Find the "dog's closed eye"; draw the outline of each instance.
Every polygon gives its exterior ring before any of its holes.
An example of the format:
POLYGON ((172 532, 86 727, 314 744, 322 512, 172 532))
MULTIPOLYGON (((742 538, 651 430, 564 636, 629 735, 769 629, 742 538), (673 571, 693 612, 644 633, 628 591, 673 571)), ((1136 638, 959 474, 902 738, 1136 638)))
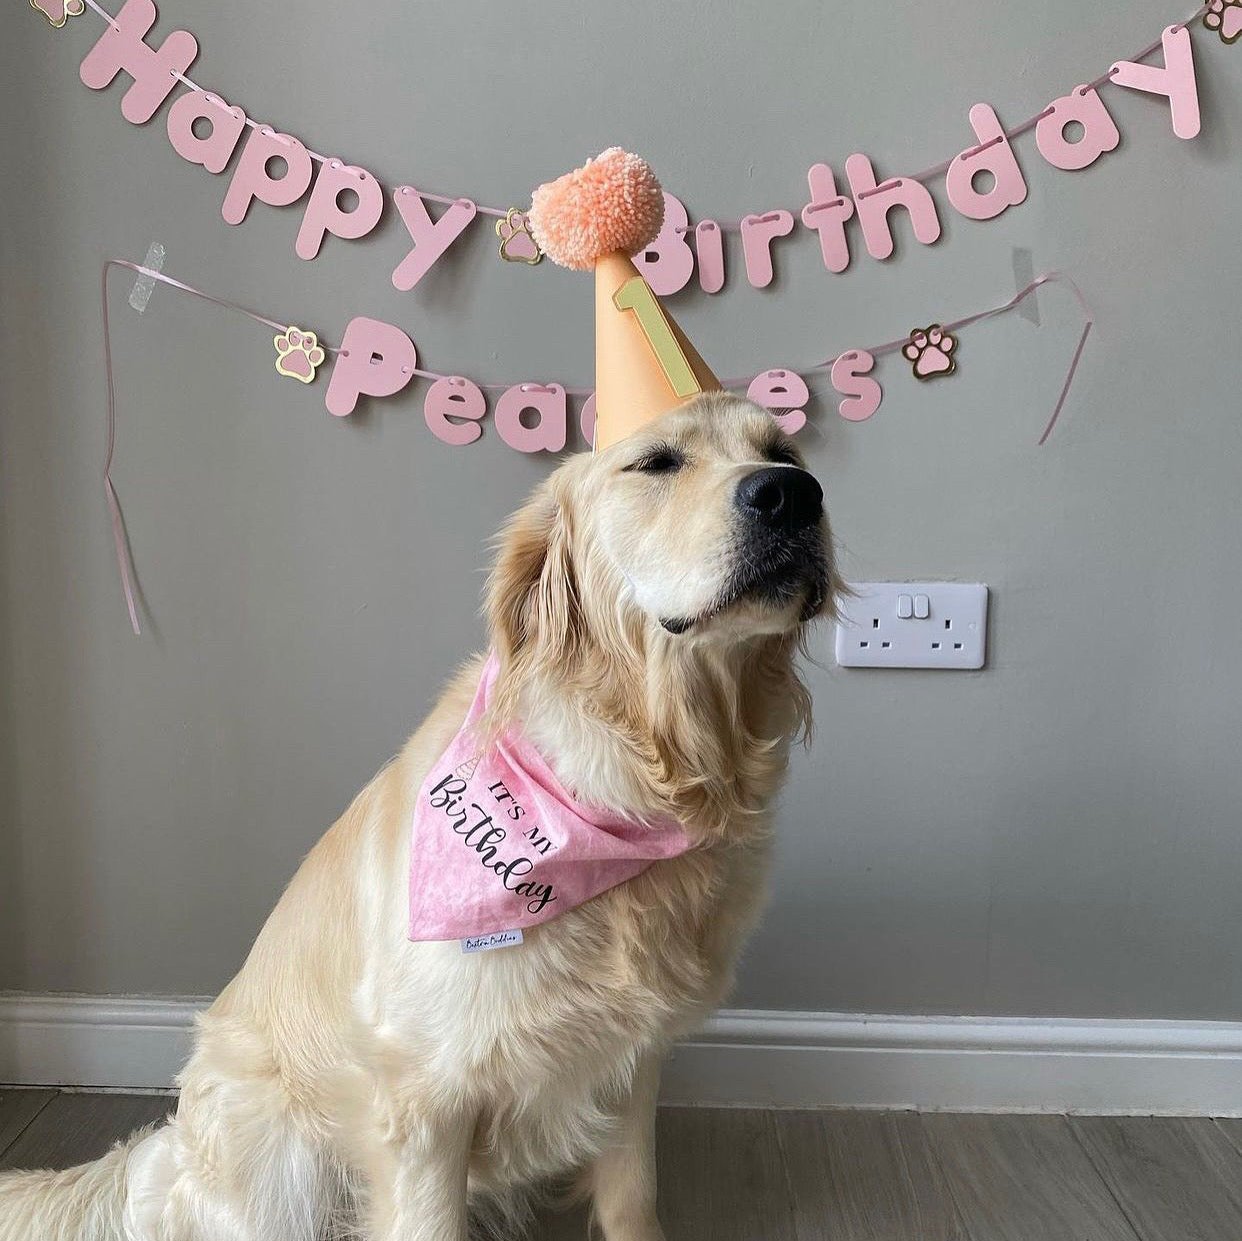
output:
POLYGON ((624 467, 624 472, 635 472, 651 474, 664 474, 676 472, 685 465, 685 456, 679 451, 667 445, 661 445, 647 451, 639 459, 624 467))
POLYGON ((782 440, 775 440, 765 446, 763 452, 764 459, 773 464, 786 465, 802 468, 803 463, 797 451, 790 445, 782 440))

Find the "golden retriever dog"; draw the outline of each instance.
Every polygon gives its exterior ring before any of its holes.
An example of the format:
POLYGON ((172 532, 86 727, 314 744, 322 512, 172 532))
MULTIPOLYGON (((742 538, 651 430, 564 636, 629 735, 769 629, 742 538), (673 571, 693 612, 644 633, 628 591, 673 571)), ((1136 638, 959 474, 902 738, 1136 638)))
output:
POLYGON ((727 996, 737 955, 762 903, 769 852, 769 804, 786 766, 789 743, 809 726, 809 699, 794 666, 806 622, 831 612, 837 586, 821 489, 769 412, 720 392, 701 396, 604 451, 567 458, 504 529, 485 604, 499 672, 486 726, 517 725, 580 800, 647 821, 676 819, 693 847, 527 932, 522 946, 466 955, 458 943, 413 943, 406 937, 412 804, 425 777, 464 721, 483 661, 468 661, 398 757, 383 768, 306 858, 256 940, 244 967, 201 1019, 175 1113, 165 1126, 137 1135, 95 1163, 68 1171, 15 1173, 0 1178, 1 1241, 464 1241, 477 1221, 502 1235, 521 1225, 532 1190, 569 1182, 588 1198, 605 1241, 658 1241, 653 1133, 660 1063, 673 1041, 693 1030, 727 996))

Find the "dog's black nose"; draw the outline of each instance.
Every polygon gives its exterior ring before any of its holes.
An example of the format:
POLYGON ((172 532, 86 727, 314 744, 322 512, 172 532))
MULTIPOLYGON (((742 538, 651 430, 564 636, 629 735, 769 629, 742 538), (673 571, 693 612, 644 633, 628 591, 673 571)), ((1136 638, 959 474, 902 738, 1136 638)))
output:
POLYGON ((760 469, 746 476, 739 485, 736 494, 736 504, 748 516, 772 529, 790 532, 800 530, 818 521, 822 513, 823 492, 817 480, 805 470, 789 466, 775 466, 760 469))

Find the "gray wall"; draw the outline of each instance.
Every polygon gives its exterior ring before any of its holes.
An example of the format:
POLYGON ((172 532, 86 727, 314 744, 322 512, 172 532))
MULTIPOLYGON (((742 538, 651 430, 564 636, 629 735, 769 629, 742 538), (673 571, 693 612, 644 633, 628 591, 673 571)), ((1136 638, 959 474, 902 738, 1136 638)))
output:
MULTIPOLYGON (((681 294, 675 309, 709 358, 728 373, 801 363, 989 304, 1014 291, 1013 248, 1078 276, 1099 322, 1061 427, 1043 451, 1034 447, 1080 326, 1064 292, 1040 295, 1041 327, 1013 314, 966 332, 952 381, 919 387, 897 361, 883 365, 886 402, 872 423, 848 426, 821 402, 805 435, 854 578, 981 578, 994 588, 992 660, 983 674, 845 673, 832 669, 827 628, 812 639, 819 734, 783 796, 774 902, 742 972, 739 1005, 800 1009, 1241 1018, 1238 697, 1242 690, 1237 315, 1242 59, 1197 33, 1205 134, 1178 142, 1160 100, 1112 92, 1124 146, 1087 173, 1056 173, 1022 142, 1031 198, 988 225, 945 213, 943 242, 828 276, 809 233, 779 247, 777 284, 760 294, 733 273, 726 295, 681 294)), ((0 540, 0 988, 206 994, 225 983, 297 860, 424 713, 449 664, 482 639, 477 607, 487 536, 553 463, 512 453, 491 433, 467 451, 445 448, 422 426, 420 389, 336 421, 316 391, 276 379, 264 330, 161 288, 140 318, 114 285, 120 440, 116 476, 154 626, 140 641, 127 630, 100 485, 104 424, 98 265, 164 243, 170 273, 333 333, 358 312, 405 324, 429 365, 486 378, 589 378, 588 284, 559 270, 501 265, 483 236, 463 243, 411 294, 388 286, 404 235, 394 214, 365 242, 330 241, 314 264, 292 255, 299 213, 257 206, 238 230, 219 220, 225 182, 181 162, 162 137, 163 115, 144 132, 120 118, 118 88, 96 95, 77 82, 77 63, 101 27, 89 14, 57 33, 10 4, 0 45, 5 221, 0 233, 3 536, 0 540)), ((201 38, 198 78, 254 112, 381 173, 504 202, 613 141, 644 152, 698 214, 802 203, 806 165, 866 150, 886 173, 922 165, 966 145, 968 106, 985 98, 1012 122, 1146 42, 1178 14, 1163 0, 1111 5, 892 2, 883 11, 800 0, 631 5, 372 2, 365 22, 340 5, 189 5, 166 3, 160 30, 182 21, 201 38)))

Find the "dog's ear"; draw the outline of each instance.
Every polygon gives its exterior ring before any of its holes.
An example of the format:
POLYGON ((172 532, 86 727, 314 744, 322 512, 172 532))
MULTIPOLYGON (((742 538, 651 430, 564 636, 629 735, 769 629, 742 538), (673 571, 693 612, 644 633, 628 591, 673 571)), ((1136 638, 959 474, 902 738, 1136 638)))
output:
POLYGON ((570 550, 570 530, 564 506, 558 496, 554 478, 543 484, 526 505, 514 515, 499 537, 499 552, 487 585, 486 604, 493 647, 506 667, 520 657, 555 659, 568 657, 578 642, 583 622, 570 550))

